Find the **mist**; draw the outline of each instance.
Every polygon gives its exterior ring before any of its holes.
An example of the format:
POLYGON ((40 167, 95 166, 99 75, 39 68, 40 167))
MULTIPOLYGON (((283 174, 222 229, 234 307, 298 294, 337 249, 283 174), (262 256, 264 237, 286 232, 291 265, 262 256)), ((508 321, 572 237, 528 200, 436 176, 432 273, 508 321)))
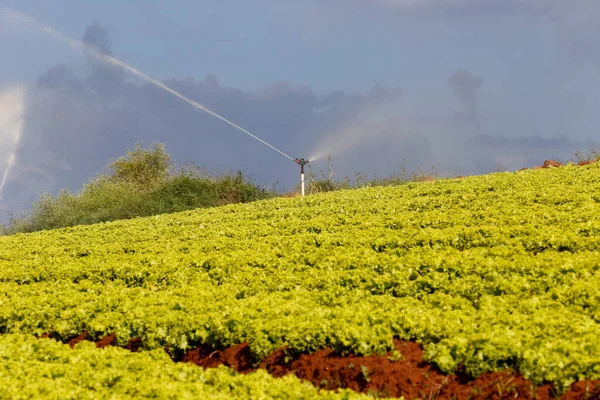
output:
MULTIPOLYGON (((569 11, 558 2, 504 2, 446 1, 433 7, 431 1, 337 2, 308 2, 304 5, 269 4, 270 28, 285 40, 301 42, 320 58, 298 47, 297 68, 283 61, 259 64, 267 71, 278 68, 270 83, 232 86, 231 66, 182 76, 175 73, 159 79, 164 84, 215 111, 292 156, 310 159, 309 171, 328 170, 328 156, 338 178, 362 174, 385 176, 403 169, 435 170, 441 176, 479 174, 539 165, 547 158, 565 159, 598 144, 598 59, 588 51, 598 44, 597 28, 582 11, 569 11), (327 25, 309 33, 314 26, 288 16, 302 8, 327 18, 327 25), (318 74, 310 78, 311 65, 318 65, 318 74), (513 34, 523 29, 523 45, 513 34), (338 54, 339 64, 327 54, 338 54), (380 48, 370 38, 377 38, 380 48)), ((2 210, 14 212, 26 207, 43 192, 57 193, 62 188, 76 190, 102 170, 110 159, 120 156, 137 142, 163 141, 177 164, 195 163, 214 173, 242 169, 260 183, 290 190, 298 181, 297 166, 262 144, 120 68, 103 62, 85 51, 77 51, 20 25, 0 19, 4 48, 19 47, 0 68, 0 86, 27 85, 27 96, 3 93, 0 119, 13 121, 10 129, 3 127, 0 146, 0 173, 5 172, 14 152, 13 164, 2 192, 2 210), (32 66, 26 46, 43 46, 49 56, 32 66), (20 144, 15 145, 15 127, 19 124, 20 144), (26 78, 19 70, 33 71, 26 78)), ((127 38, 119 33, 120 25, 93 18, 79 26, 77 37, 98 52, 128 61, 134 53, 124 51, 127 38)), ((180 64, 176 58, 165 57, 164 72, 180 64)), ((252 82, 253 76, 242 62, 236 68, 252 82)), ((205 57, 197 70, 205 71, 215 58, 205 57)), ((172 45, 193 51, 185 37, 172 45)), ((152 73, 153 65, 135 64, 135 68, 152 73)), ((589 14, 594 15, 600 8, 587 4, 589 14)), ((281 43, 280 52, 290 51, 281 43)))
POLYGON ((16 155, 20 141, 24 122, 25 89, 19 86, 5 89, 0 89, 0 203, 2 199, 4 186, 10 177, 10 174, 16 160, 16 155))

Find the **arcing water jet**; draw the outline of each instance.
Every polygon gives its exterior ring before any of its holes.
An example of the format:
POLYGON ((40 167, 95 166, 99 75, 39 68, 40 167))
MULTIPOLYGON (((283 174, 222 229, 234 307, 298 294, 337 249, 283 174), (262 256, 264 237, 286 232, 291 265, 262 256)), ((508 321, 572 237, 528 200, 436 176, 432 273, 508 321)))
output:
POLYGON ((294 158, 272 145, 261 139, 250 132, 201 104, 188 98, 164 84, 122 61, 116 58, 98 51, 97 49, 83 42, 69 38, 51 27, 46 26, 27 15, 5 8, 0 8, 0 21, 5 21, 9 24, 16 25, 24 23, 33 25, 47 34, 64 42, 77 49, 88 51, 91 55, 105 63, 120 67, 140 78, 164 90, 182 100, 197 109, 205 112, 212 116, 221 120, 279 153, 285 157, 295 162, 294 158))

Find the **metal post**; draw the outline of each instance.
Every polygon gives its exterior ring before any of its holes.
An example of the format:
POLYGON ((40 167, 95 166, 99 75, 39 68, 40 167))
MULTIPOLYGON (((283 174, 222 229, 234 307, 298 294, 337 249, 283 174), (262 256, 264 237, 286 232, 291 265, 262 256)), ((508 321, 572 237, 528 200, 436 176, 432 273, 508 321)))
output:
POLYGON ((302 196, 305 196, 305 180, 304 165, 301 165, 301 192, 302 196))
POLYGON ((294 161, 301 166, 301 195, 304 196, 305 196, 305 177, 304 166, 310 162, 303 159, 295 159, 294 161))

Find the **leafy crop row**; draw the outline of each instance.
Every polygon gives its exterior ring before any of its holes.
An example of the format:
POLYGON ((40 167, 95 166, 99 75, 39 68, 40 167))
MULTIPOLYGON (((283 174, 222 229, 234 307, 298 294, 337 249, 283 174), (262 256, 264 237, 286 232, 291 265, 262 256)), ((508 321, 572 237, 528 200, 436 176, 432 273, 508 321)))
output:
POLYGON ((85 330, 96 339, 114 331, 122 345, 131 337, 141 337, 147 349, 166 347, 184 350, 204 342, 219 348, 247 341, 259 359, 284 345, 296 351, 312 351, 329 345, 341 352, 381 353, 391 349, 393 336, 422 342, 428 358, 449 373, 461 365, 472 375, 511 366, 535 381, 555 381, 565 385, 585 377, 600 379, 600 246, 600 164, 590 166, 494 174, 486 176, 338 192, 293 199, 280 199, 125 221, 0 238, 0 332, 39 334, 53 332, 65 340, 85 330))
POLYGON ((163 350, 137 353, 117 348, 96 349, 94 343, 82 342, 74 349, 49 339, 42 340, 22 335, 0 335, 0 399, 24 399, 37 398, 66 400, 87 398, 118 399, 143 398, 178 399, 238 399, 261 398, 296 399, 354 399, 369 398, 350 391, 335 393, 324 391, 318 392, 310 383, 303 383, 294 376, 276 379, 261 370, 248 375, 239 375, 225 367, 205 371, 189 364, 174 364, 163 350))

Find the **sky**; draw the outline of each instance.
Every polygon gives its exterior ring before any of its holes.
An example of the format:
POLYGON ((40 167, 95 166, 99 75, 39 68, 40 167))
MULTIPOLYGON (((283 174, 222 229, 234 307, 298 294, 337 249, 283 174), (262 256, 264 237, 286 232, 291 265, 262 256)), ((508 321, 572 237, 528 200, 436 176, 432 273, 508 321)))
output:
POLYGON ((61 188, 78 189, 112 159, 123 154, 137 142, 163 141, 177 163, 194 163, 215 172, 242 169, 260 183, 290 190, 297 183, 298 170, 289 160, 241 132, 115 66, 107 65, 86 51, 49 36, 26 18, 31 18, 97 50, 112 55, 236 123, 294 157, 321 157, 311 164, 312 171, 328 173, 327 156, 332 156, 332 167, 339 178, 361 174, 386 176, 402 168, 432 170, 443 176, 489 173, 541 164, 547 158, 568 158, 599 143, 600 35, 600 2, 588 0, 223 0, 217 2, 192 0, 0 0, 0 99, 15 105, 0 109, 0 178, 14 160, 0 195, 0 219, 27 206, 43 192, 57 193, 61 188))

